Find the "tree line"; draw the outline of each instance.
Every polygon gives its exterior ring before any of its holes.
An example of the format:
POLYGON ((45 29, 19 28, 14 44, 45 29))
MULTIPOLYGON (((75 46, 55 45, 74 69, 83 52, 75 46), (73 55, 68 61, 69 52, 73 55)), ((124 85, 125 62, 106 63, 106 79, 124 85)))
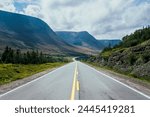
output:
POLYGON ((22 50, 19 49, 15 50, 7 46, 1 56, 1 62, 4 63, 20 64, 39 64, 51 62, 68 62, 62 57, 53 57, 42 53, 42 52, 31 50, 33 51, 28 51, 24 53, 20 51, 22 50))
POLYGON ((150 26, 145 26, 147 27, 143 27, 143 29, 136 30, 135 32, 129 35, 127 35, 124 37, 123 37, 122 41, 123 40, 122 44, 120 44, 120 46, 127 47, 135 46, 145 41, 150 39, 150 26))

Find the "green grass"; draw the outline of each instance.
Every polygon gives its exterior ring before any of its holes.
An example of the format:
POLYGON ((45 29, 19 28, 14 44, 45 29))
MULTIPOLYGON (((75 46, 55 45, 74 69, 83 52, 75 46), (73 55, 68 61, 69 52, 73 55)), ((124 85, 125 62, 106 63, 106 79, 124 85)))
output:
POLYGON ((39 64, 35 65, 31 64, 30 65, 16 64, 0 64, 0 85, 1 85, 12 82, 13 81, 24 78, 30 76, 39 72, 46 71, 44 70, 55 68, 63 65, 66 63, 62 63, 56 62, 58 63, 53 63, 39 64))

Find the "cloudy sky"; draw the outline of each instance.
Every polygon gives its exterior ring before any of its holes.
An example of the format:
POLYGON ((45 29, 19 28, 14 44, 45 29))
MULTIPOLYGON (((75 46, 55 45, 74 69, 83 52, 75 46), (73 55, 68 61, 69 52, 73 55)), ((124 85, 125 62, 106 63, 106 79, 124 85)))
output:
POLYGON ((0 9, 2 10, 24 14, 40 18, 47 22, 52 29, 56 31, 63 31, 61 30, 70 31, 87 31, 93 35, 98 39, 107 38, 122 38, 124 35, 129 34, 135 30, 140 28, 144 26, 150 25, 150 0, 0 0, 0 9))

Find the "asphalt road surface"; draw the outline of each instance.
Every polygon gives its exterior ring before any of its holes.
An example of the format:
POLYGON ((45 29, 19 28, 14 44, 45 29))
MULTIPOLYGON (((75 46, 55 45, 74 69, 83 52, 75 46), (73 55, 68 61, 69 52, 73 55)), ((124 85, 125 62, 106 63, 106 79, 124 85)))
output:
POLYGON ((77 61, 73 61, 75 62, 70 63, 51 72, 39 78, 21 86, 14 89, 4 94, 0 95, 0 100, 145 100, 150 99, 150 97, 114 79, 110 76, 108 76, 98 71, 91 67, 87 66, 87 65, 77 61))

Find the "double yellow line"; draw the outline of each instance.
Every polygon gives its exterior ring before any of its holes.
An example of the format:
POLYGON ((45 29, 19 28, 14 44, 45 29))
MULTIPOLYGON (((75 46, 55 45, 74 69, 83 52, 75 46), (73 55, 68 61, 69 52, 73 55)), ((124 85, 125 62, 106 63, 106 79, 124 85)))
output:
POLYGON ((77 79, 78 74, 77 65, 77 61, 76 64, 74 74, 73 82, 71 95, 70 100, 75 100, 75 97, 76 91, 79 91, 79 81, 77 79))

